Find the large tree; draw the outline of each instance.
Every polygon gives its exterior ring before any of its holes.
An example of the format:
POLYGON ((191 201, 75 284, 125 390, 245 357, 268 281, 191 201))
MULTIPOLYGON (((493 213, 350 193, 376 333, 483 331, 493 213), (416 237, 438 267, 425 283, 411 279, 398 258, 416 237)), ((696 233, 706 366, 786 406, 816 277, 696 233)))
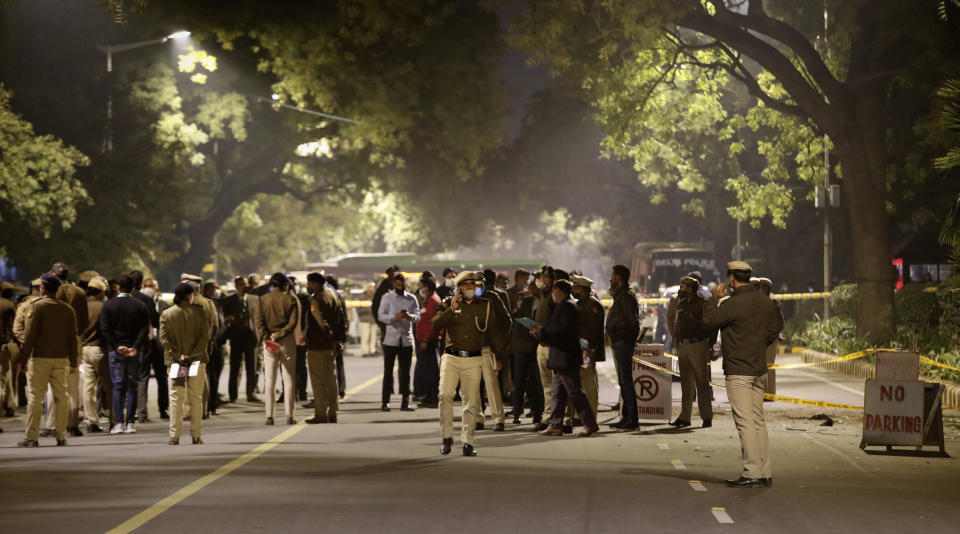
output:
MULTIPOLYGON (((808 139, 826 133, 840 159, 844 204, 851 231, 854 268, 862 296, 857 324, 859 335, 876 339, 890 338, 893 331, 893 281, 888 188, 892 182, 890 145, 891 94, 905 76, 937 76, 936 67, 924 74, 910 70, 918 61, 949 49, 950 35, 937 23, 933 12, 905 2, 858 0, 828 3, 830 27, 826 37, 831 46, 817 51, 817 37, 824 38, 824 4, 741 0, 603 0, 568 0, 548 3, 529 1, 526 12, 515 20, 516 42, 566 76, 579 81, 597 107, 613 106, 621 113, 608 127, 659 119, 656 98, 678 81, 690 79, 708 95, 717 93, 711 82, 718 72, 743 85, 762 107, 794 121, 797 127, 809 129, 808 139)), ((768 202, 784 198, 775 181, 764 175, 758 183, 741 180, 731 186, 744 192, 742 200, 748 201, 759 191, 768 193, 768 202)), ((691 109, 691 114, 709 118, 708 109, 691 109)))

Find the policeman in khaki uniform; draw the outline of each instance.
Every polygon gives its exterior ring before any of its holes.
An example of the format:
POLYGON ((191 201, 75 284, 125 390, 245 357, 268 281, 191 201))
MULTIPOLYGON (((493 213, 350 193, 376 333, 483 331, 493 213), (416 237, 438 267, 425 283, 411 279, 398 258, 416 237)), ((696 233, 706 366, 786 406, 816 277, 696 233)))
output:
POLYGON ((184 402, 189 399, 190 417, 190 430, 193 444, 201 444, 202 416, 203 405, 202 398, 206 376, 206 365, 208 361, 209 328, 205 311, 201 306, 194 303, 197 293, 191 284, 182 282, 174 288, 174 305, 166 309, 160 317, 158 338, 163 348, 169 383, 169 406, 170 412, 169 445, 178 445, 182 429, 184 402), (182 367, 187 367, 186 377, 178 378, 181 372, 173 373, 170 367, 175 363, 182 367), (195 362, 199 362, 196 374, 191 376, 188 368, 195 362))
MULTIPOLYGON (((580 368, 581 386, 594 414, 598 414, 598 384, 596 370, 596 362, 605 361, 604 311, 601 302, 591 294, 591 289, 594 281, 584 276, 574 275, 571 278, 573 295, 577 300, 577 304, 580 315, 580 334, 581 346, 586 344, 588 348, 583 348, 583 355, 588 363, 580 368)), ((572 402, 568 400, 567 411, 568 420, 566 426, 572 427, 575 410, 572 402)))
MULTIPOLYGON (((503 367, 496 365, 498 361, 503 362, 512 324, 512 319, 509 310, 509 299, 505 291, 500 290, 495 287, 496 273, 488 268, 487 270, 474 272, 474 277, 477 282, 481 282, 484 286, 484 294, 479 298, 490 301, 492 313, 492 321, 491 326, 484 335, 482 351, 482 378, 490 405, 491 414, 495 422, 494 431, 501 432, 505 430, 505 422, 506 416, 501 393, 498 372, 503 367)), ((482 404, 478 416, 477 429, 483 430, 484 426, 484 413, 482 404)))
POLYGON ((26 363, 28 407, 25 439, 17 444, 22 447, 38 447, 38 432, 41 416, 41 406, 45 390, 49 384, 54 393, 55 424, 56 446, 66 446, 66 430, 68 410, 66 389, 67 385, 67 373, 77 374, 78 335, 76 315, 70 306, 54 297, 60 285, 60 281, 52 272, 41 276, 42 296, 31 304, 31 308, 27 313, 26 331, 21 356, 21 367, 26 363))
POLYGON ((271 292, 262 296, 257 321, 257 330, 261 345, 269 340, 277 343, 279 348, 276 354, 264 349, 265 395, 266 425, 274 425, 275 399, 275 390, 278 367, 281 372, 284 390, 285 411, 288 425, 295 424, 294 414, 296 403, 296 342, 294 333, 299 321, 297 299, 288 291, 289 279, 282 273, 275 273, 270 280, 271 292))
POLYGON ((13 325, 16 311, 16 307, 11 299, 13 293, 14 285, 4 281, 0 287, 0 416, 13 417, 13 411, 16 406, 14 402, 15 396, 14 379, 17 375, 15 371, 11 373, 13 355, 17 350, 14 340, 13 331, 13 325))
MULTIPOLYGON (((479 388, 482 375, 482 363, 484 334, 491 328, 495 328, 493 306, 491 301, 477 298, 475 272, 467 271, 456 275, 455 282, 457 289, 454 295, 441 304, 432 320, 434 330, 446 329, 446 343, 440 363, 439 406, 442 438, 441 455, 450 454, 453 441, 453 399, 459 382, 463 401, 461 435, 463 456, 477 456, 474 444, 476 422, 480 412, 479 388)), ((498 370, 503 366, 497 354, 495 366, 498 370)), ((496 334, 497 340, 503 334, 496 334)))
POLYGON ((342 349, 342 344, 338 338, 338 332, 343 331, 345 318, 340 301, 332 290, 326 287, 323 275, 315 272, 307 275, 307 281, 309 293, 309 313, 304 314, 307 350, 307 363, 314 396, 315 417, 306 420, 307 424, 330 423, 337 423, 338 397, 338 381, 336 363, 337 352, 342 349))
POLYGON ((678 294, 670 299, 667 311, 667 325, 677 351, 682 393, 681 410, 678 418, 669 424, 678 428, 690 427, 693 401, 696 397, 703 428, 712 427, 712 413, 709 361, 717 334, 716 330, 708 330, 703 327, 702 320, 707 302, 698 292, 702 281, 699 273, 692 272, 682 278, 678 294))
POLYGON ((740 437, 743 469, 739 479, 725 481, 731 487, 768 487, 772 485, 772 473, 767 432, 763 414, 763 396, 767 381, 766 347, 777 338, 783 326, 776 306, 773 301, 750 284, 751 267, 743 261, 728 262, 727 268, 732 294, 728 296, 726 284, 717 285, 705 308, 702 322, 705 329, 719 329, 722 337, 723 367, 726 378, 727 392, 736 426, 740 437))
MULTIPOLYGON (((754 284, 760 292, 771 298, 777 307, 780 323, 784 322, 782 310, 778 301, 772 298, 773 283, 769 278, 761 277, 757 278, 751 278, 751 284, 754 284)), ((779 336, 778 340, 771 343, 766 349, 766 360, 768 367, 774 363, 778 352, 778 344, 779 336)), ((776 369, 768 369, 768 381, 765 393, 776 395, 776 369)))
POLYGON ((100 278, 96 278, 88 282, 87 288, 88 300, 87 305, 89 321, 87 329, 81 333, 81 361, 83 365, 82 382, 82 400, 84 416, 86 420, 88 433, 95 433, 104 431, 98 425, 99 420, 97 408, 97 394, 98 390, 102 391, 105 404, 108 408, 112 400, 112 385, 110 381, 109 368, 103 345, 103 339, 100 329, 100 315, 103 305, 103 297, 107 288, 106 283, 100 278))
MULTIPOLYGON (((198 276, 185 273, 181 273, 181 282, 190 284, 194 290, 193 303, 200 306, 203 310, 207 321, 208 329, 208 341, 211 345, 207 350, 208 355, 212 349, 212 343, 214 343, 219 329, 219 316, 216 305, 213 301, 203 296, 200 291, 204 280, 198 276)), ((210 390, 209 384, 205 377, 202 400, 203 404, 202 409, 203 418, 207 418, 208 414, 207 407, 210 390)))

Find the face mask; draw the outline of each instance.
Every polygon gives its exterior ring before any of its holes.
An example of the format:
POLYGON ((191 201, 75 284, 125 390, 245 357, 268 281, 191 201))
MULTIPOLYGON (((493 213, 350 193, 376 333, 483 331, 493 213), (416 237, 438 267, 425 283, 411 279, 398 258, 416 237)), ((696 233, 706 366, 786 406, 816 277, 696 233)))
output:
POLYGON ((426 297, 428 294, 426 290, 425 289, 421 289, 420 288, 419 293, 421 297, 426 297))
POLYGON ((538 289, 543 290, 546 286, 546 284, 541 280, 537 280, 535 284, 538 289))
POLYGON ((397 294, 402 296, 404 293, 404 289, 402 288, 395 288, 394 290, 396 293, 397 294))
POLYGON ((462 290, 462 294, 465 299, 469 300, 474 298, 476 294, 476 290, 462 290))

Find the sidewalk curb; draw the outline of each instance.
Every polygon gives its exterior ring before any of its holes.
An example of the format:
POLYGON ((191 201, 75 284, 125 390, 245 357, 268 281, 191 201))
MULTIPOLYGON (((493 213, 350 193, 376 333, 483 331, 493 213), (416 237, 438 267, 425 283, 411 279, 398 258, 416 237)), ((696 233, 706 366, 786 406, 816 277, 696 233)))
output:
MULTIPOLYGON (((817 366, 842 374, 866 379, 875 377, 875 367, 872 363, 859 359, 817 366)), ((942 403, 944 407, 955 407, 960 406, 960 385, 947 382, 939 381, 945 386, 942 403)), ((801 352, 801 360, 806 363, 817 363, 836 358, 837 355, 805 349, 801 352)))

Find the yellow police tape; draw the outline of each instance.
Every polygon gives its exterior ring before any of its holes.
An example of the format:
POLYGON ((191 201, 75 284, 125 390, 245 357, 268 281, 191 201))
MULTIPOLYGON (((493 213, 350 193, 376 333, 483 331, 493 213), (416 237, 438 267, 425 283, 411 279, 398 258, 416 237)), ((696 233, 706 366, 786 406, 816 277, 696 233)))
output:
POLYGON ((924 356, 920 356, 919 358, 921 362, 931 365, 951 370, 960 372, 960 368, 955 367, 936 361, 924 356))
MULTIPOLYGON (((862 410, 863 406, 858 406, 839 403, 798 398, 769 394, 764 394, 764 398, 769 400, 807 406, 841 409, 862 410)), ((639 358, 635 357, 632 359, 637 363, 656 370, 665 373, 675 376, 681 376, 677 372, 670 370, 639 358)), ((726 388, 725 384, 710 382, 710 386, 726 388)))
MULTIPOLYGON (((896 349, 868 349, 857 352, 820 362, 803 362, 787 364, 769 364, 767 369, 791 369, 811 367, 857 359, 882 351, 898 350, 896 349)), ((951 369, 960 370, 923 357, 921 357, 921 361, 929 360, 932 364, 951 369)), ((665 353, 664 355, 673 359, 679 359, 676 355, 665 353)), ((711 362, 710 365, 720 367, 721 363, 711 362)))

